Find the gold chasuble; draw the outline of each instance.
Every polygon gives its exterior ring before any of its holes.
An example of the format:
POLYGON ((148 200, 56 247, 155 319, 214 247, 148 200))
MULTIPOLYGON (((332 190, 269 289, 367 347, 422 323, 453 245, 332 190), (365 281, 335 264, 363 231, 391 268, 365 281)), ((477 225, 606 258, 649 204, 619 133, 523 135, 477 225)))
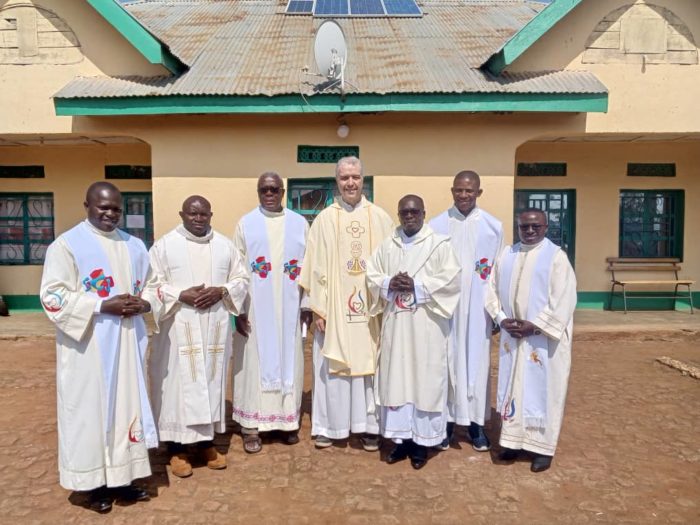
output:
POLYGON ((324 344, 321 350, 322 355, 328 359, 330 373, 347 376, 373 375, 376 368, 377 345, 380 325, 379 319, 370 317, 366 272, 367 263, 373 252, 393 230, 393 222, 386 212, 363 198, 354 208, 338 199, 318 215, 310 229, 300 283, 308 292, 311 310, 326 320, 324 344))

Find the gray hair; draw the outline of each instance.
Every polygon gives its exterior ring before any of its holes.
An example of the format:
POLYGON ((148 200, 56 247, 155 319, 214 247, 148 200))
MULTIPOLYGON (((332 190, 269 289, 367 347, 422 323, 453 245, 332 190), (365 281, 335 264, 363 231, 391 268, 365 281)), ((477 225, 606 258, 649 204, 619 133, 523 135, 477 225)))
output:
POLYGON ((339 170, 342 165, 346 165, 359 166, 360 168, 361 176, 364 177, 364 172, 362 163, 358 157, 354 156, 347 156, 339 159, 336 164, 335 173, 336 179, 339 175, 339 170))

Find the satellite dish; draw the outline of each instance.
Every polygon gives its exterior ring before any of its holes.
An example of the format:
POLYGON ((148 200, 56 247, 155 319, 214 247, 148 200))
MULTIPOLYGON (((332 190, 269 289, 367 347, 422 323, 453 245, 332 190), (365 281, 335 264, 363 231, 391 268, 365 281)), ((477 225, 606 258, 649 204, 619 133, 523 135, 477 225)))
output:
POLYGON ((344 71, 347 60, 347 47, 344 33, 338 23, 332 20, 325 20, 319 27, 316 33, 314 44, 315 59, 320 73, 332 81, 339 81, 342 92, 344 89, 344 71))

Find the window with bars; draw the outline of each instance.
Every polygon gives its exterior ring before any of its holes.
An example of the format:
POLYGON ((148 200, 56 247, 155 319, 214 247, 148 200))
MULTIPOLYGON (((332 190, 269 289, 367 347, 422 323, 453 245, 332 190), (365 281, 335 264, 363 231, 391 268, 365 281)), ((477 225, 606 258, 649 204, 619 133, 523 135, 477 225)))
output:
POLYGON ((122 192, 123 203, 122 207, 123 211, 122 217, 119 224, 119 228, 141 239, 149 249, 154 242, 153 227, 152 194, 147 192, 122 192))
POLYGON ((684 204, 684 190, 621 190, 620 194, 619 257, 675 257, 682 258, 683 254, 684 204))
POLYGON ((323 146, 299 145, 297 149, 297 163, 336 163, 341 158, 349 156, 354 156, 359 158, 359 146, 323 146))
POLYGON ((575 229, 576 207, 575 190, 515 190, 514 230, 517 234, 517 215, 526 208, 536 208, 544 211, 548 218, 548 228, 546 237, 559 246, 566 252, 573 267, 575 256, 575 229))
MULTIPOLYGON (((303 215, 307 220, 311 224, 316 216, 325 208, 330 205, 338 194, 335 178, 322 178, 320 179, 291 179, 288 181, 287 198, 287 207, 303 215)), ((363 186, 363 193, 366 198, 371 201, 373 200, 373 181, 372 177, 364 177, 363 186)))
POLYGON ((0 193, 0 265, 20 265, 43 264, 48 245, 54 240, 53 193, 0 193))
POLYGON ((518 163, 517 168, 517 176, 567 176, 567 163, 518 163))
POLYGON ((135 165, 105 165, 105 178, 108 179, 152 179, 152 170, 151 166, 135 165))

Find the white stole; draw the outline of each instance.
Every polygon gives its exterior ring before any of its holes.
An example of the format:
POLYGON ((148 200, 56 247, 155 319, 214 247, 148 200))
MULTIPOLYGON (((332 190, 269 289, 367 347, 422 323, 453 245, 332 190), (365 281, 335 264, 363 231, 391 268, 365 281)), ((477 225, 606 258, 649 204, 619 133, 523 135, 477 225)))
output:
MULTIPOLYGON (((524 367, 523 390, 523 423, 526 428, 545 428, 547 421, 547 378, 549 357, 547 336, 545 334, 533 335, 520 339, 514 339, 503 329, 500 338, 499 361, 498 403, 502 417, 506 420, 511 419, 515 412, 515 401, 512 389, 513 382, 512 377, 518 344, 522 345, 523 354, 527 358, 524 367)), ((529 288, 528 305, 526 320, 533 322, 547 304, 549 295, 549 280, 554 257, 560 248, 549 240, 545 238, 538 254, 529 288)), ((498 285, 498 292, 503 310, 508 318, 514 318, 513 309, 516 297, 511 296, 511 284, 514 265, 522 243, 517 243, 505 251, 500 262, 500 281, 498 285)))
POLYGON ((284 265, 281 269, 272 266, 265 216, 258 207, 242 218, 247 254, 250 259, 248 263, 251 274, 251 297, 256 316, 255 326, 259 358, 261 387, 264 392, 281 391, 287 393, 293 392, 296 343, 300 305, 300 292, 297 280, 300 273, 305 249, 305 235, 306 221, 302 216, 285 208, 284 249, 283 253, 284 265), (282 271, 282 333, 280 338, 274 301, 274 285, 271 277, 282 271))
MULTIPOLYGON (((223 362, 228 333, 229 313, 221 300, 208 309, 207 348, 203 348, 203 341, 199 310, 184 303, 180 303, 180 309, 175 318, 175 325, 183 399, 184 422, 186 426, 210 424, 214 421, 218 421, 221 408, 221 392, 226 378, 222 380, 223 362), (209 353, 211 359, 205 359, 205 352, 209 353)), ((196 285, 192 271, 186 236, 177 230, 165 237, 168 271, 173 282, 196 285)), ((225 284, 228 279, 229 265, 219 265, 218 261, 228 261, 230 257, 229 246, 214 234, 209 241, 212 286, 225 284)))
MULTIPOLYGON (((146 280, 150 265, 147 251, 140 240, 120 230, 116 230, 122 241, 126 243, 130 261, 132 283, 119 283, 114 281, 109 259, 99 243, 97 236, 84 221, 64 234, 64 238, 67 242, 75 259, 84 292, 101 299, 107 299, 123 293, 140 294, 146 280)), ((120 350, 120 342, 122 317, 103 313, 95 315, 94 328, 100 352, 104 385, 106 391, 101 392, 104 415, 105 441, 107 446, 111 442, 109 438, 114 427, 117 377, 117 366, 120 350)), ((147 447, 154 448, 158 446, 157 433, 145 385, 144 365, 148 341, 147 331, 143 317, 139 315, 133 317, 136 347, 139 354, 136 360, 138 369, 138 383, 141 414, 141 425, 147 447)))
MULTIPOLYGON (((464 315, 458 318, 454 315, 450 320, 450 347, 451 352, 458 348, 463 348, 465 335, 468 355, 467 364, 467 394, 470 399, 475 395, 477 376, 477 371, 481 369, 481 361, 490 358, 488 348, 491 332, 491 320, 484 308, 486 290, 495 258, 500 247, 499 224, 482 212, 479 217, 476 236, 466 235, 466 253, 475 254, 475 261, 464 261, 468 266, 462 270, 462 291, 461 300, 469 300, 468 316, 464 315)), ((430 221, 430 226, 438 233, 449 236, 449 209, 430 221)), ((452 365, 450 371, 452 385, 456 384, 452 365)), ((462 263, 461 250, 454 249, 462 263)), ((455 358, 451 354, 448 359, 453 363, 455 358)))

